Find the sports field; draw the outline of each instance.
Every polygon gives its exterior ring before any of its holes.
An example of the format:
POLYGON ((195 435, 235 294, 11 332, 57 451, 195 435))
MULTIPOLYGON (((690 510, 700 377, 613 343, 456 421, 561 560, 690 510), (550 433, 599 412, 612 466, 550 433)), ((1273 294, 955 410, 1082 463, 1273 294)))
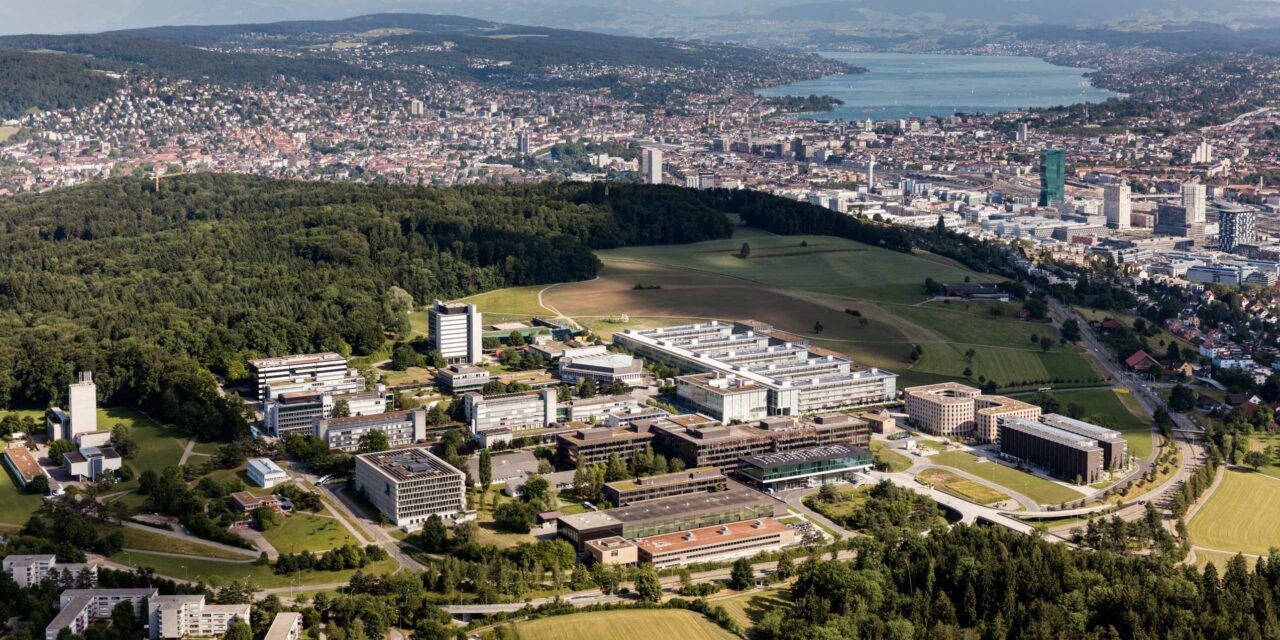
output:
POLYGON ((928 459, 931 464, 952 467, 974 475, 1021 494, 1043 505, 1053 505, 1082 498, 1084 494, 1054 482, 991 461, 983 462, 971 454, 960 451, 950 451, 933 455, 928 459))
POLYGON ((1258 473, 1229 470, 1219 486, 1187 525, 1192 543, 1197 546, 1227 552, 1241 552, 1258 555, 1267 555, 1271 547, 1280 547, 1280 480, 1258 473))
POLYGON ((927 469, 917 474, 917 478, 931 484, 939 490, 944 492, 978 504, 988 505, 1009 500, 1009 496, 1001 492, 948 471, 939 469, 927 469))
POLYGON ((1053 394, 1060 404, 1060 412, 1066 413, 1068 405, 1077 404, 1084 408, 1084 418, 1100 414, 1109 417, 1114 423, 1115 428, 1123 434, 1129 446, 1130 454, 1143 459, 1152 453, 1153 443, 1151 436, 1152 423, 1149 419, 1142 417, 1143 413, 1137 401, 1126 390, 1120 389, 1107 390, 1055 391, 1053 394))
POLYGON ((682 610, 619 610, 574 614, 551 617, 515 624, 516 635, 522 640, 648 640, 657 634, 665 638, 685 640, 729 640, 735 637, 698 614, 682 610))

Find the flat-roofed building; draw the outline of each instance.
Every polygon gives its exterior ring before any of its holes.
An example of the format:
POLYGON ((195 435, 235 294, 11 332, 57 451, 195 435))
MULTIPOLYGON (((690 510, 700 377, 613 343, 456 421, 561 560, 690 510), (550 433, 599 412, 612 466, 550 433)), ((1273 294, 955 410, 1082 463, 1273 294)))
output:
POLYGON ((857 367, 844 355, 810 346, 805 338, 776 330, 767 324, 747 320, 728 324, 720 321, 644 330, 629 329, 613 334, 614 344, 642 357, 660 362, 693 373, 717 373, 746 379, 767 389, 767 415, 799 415, 893 402, 896 395, 896 375, 879 369, 857 367))
POLYGON ((38 585, 46 579, 67 580, 74 584, 87 582, 87 584, 77 584, 82 588, 92 587, 96 582, 98 566, 94 564, 80 563, 58 563, 54 554, 31 554, 29 555, 9 555, 3 558, 3 571, 11 577, 16 585, 22 588, 28 588, 38 585))
POLYGON ((648 411, 654 409, 645 405, 630 395, 602 395, 588 398, 576 398, 563 402, 558 403, 556 411, 556 421, 561 422, 591 422, 604 423, 610 415, 625 415, 648 411))
POLYGON ((256 458, 248 461, 246 474, 250 481, 260 487, 267 488, 273 487, 288 480, 288 474, 275 462, 267 458, 256 458))
POLYGON ((556 423, 557 405, 556 392, 551 388, 531 391, 489 396, 476 393, 468 393, 463 397, 465 416, 473 434, 478 434, 507 429, 517 437, 520 431, 544 428, 556 423))
POLYGON ((354 369, 350 369, 344 377, 320 379, 316 378, 300 378, 275 381, 267 385, 265 389, 265 394, 261 399, 265 403, 276 399, 283 395, 303 393, 338 394, 356 393, 365 391, 367 387, 367 380, 354 369))
POLYGON ((850 480, 857 474, 871 469, 873 462, 872 452, 868 449, 845 444, 831 444, 782 452, 743 457, 739 462, 738 473, 741 479, 761 490, 772 491, 815 486, 850 480))
POLYGON ((383 389, 333 393, 318 391, 305 391, 275 394, 274 387, 269 387, 270 400, 264 401, 264 411, 263 426, 266 433, 281 438, 294 434, 306 436, 314 433, 314 419, 332 417, 339 405, 346 405, 347 415, 356 416, 378 414, 386 411, 386 395, 383 389))
POLYGON ((122 588, 118 589, 66 589, 59 595, 59 611, 45 629, 46 640, 55 640, 64 628, 75 634, 83 635, 88 626, 98 619, 108 619, 116 606, 125 602, 129 603, 134 607, 135 613, 140 619, 145 619, 147 601, 159 594, 156 588, 122 588))
POLYGON ((864 446, 869 445, 869 427, 866 421, 847 414, 833 414, 806 419, 786 416, 779 416, 760 421, 752 425, 690 425, 677 423, 670 420, 653 422, 655 448, 669 457, 680 458, 688 468, 703 467, 715 467, 726 473, 737 470, 739 459, 750 456, 829 444, 843 443, 864 446))
POLYGON ((357 491, 367 499, 394 524, 403 527, 417 527, 433 515, 452 518, 465 511, 465 490, 464 473, 453 467, 423 448, 417 447, 359 455, 355 457, 355 486, 357 491))
POLYGON ((921 430, 934 435, 953 437, 972 435, 975 425, 975 398, 982 394, 979 389, 952 382, 908 388, 903 391, 905 410, 912 424, 921 430))
POLYGON ((1104 469, 1102 448, 1094 439, 1069 432, 1032 420, 1018 419, 1001 420, 999 427, 999 443, 1002 454, 1026 460, 1064 479, 1086 484, 1098 482, 1104 469))
POLYGON ((303 618, 301 613, 295 612, 279 612, 275 616, 265 635, 263 640, 300 640, 303 628, 303 618))
POLYGON ((1120 432, 1058 414, 1046 414, 1041 418, 1041 422, 1055 428, 1095 440, 1103 451, 1103 464, 1106 469, 1113 470, 1125 467, 1128 462, 1127 442, 1120 432))
POLYGON ((189 637, 220 638, 237 619, 249 625, 251 604, 207 604, 203 594, 195 595, 153 595, 147 601, 149 635, 152 640, 185 638, 189 637))
POLYGON ((448 393, 459 394, 480 391, 491 379, 491 374, 487 369, 471 364, 453 364, 437 370, 436 379, 440 387, 448 393))
POLYGON ((974 398, 975 436, 979 441, 991 443, 996 441, 998 437, 999 420, 1020 418, 1031 420, 1040 418, 1042 410, 1039 406, 1002 396, 986 395, 979 395, 974 398))
POLYGON ((557 449, 560 456, 572 465, 583 464, 588 465, 607 462, 615 453, 625 462, 629 460, 638 452, 652 444, 654 435, 648 423, 641 421, 625 427, 599 427, 557 434, 557 449))
POLYGON ((350 452, 358 448, 361 437, 373 431, 383 432, 392 447, 415 443, 426 438, 426 411, 418 409, 369 415, 316 419, 314 435, 327 443, 330 448, 350 452))
POLYGON ((250 371, 255 376, 258 398, 267 399, 267 386, 276 383, 287 383, 295 381, 314 380, 322 386, 329 381, 337 382, 348 376, 348 366, 346 358, 337 353, 327 352, 323 353, 290 355, 270 358, 253 359, 248 362, 250 371))
POLYGON ((482 354, 482 342, 483 334, 482 315, 474 304, 448 303, 436 300, 428 312, 430 336, 433 346, 449 364, 467 363, 472 364, 480 362, 482 354))
POLYGON ((122 457, 111 446, 102 447, 84 447, 77 451, 66 452, 63 456, 64 469, 69 476, 82 480, 94 481, 105 475, 114 477, 114 473, 122 467, 122 457))
POLYGON ((14 475, 15 480, 23 489, 36 478, 41 476, 48 477, 46 473, 30 450, 23 446, 16 445, 5 448, 3 457, 5 464, 14 475))
POLYGON ((635 543, 629 541, 619 536, 613 536, 605 538, 590 540, 584 544, 584 551, 593 563, 611 566, 632 566, 638 564, 638 548, 635 543))
POLYGON ((653 564, 657 569, 703 562, 723 561, 776 551, 798 544, 800 539, 796 530, 771 517, 723 524, 641 538, 635 541, 638 548, 640 562, 653 564))
POLYGON ((558 533, 581 551, 588 541, 615 536, 631 539, 763 517, 783 516, 787 513, 786 504, 736 483, 730 483, 727 491, 699 493, 647 501, 624 507, 561 517, 558 522, 558 533))
POLYGON ((722 491, 727 488, 727 478, 716 468, 706 467, 665 474, 605 483, 603 489, 606 497, 614 507, 627 506, 645 501, 697 493, 722 491))
POLYGON ((736 421, 747 422, 763 419, 769 416, 769 389, 755 381, 731 374, 705 373, 676 377, 677 401, 695 411, 727 423, 736 421))
POLYGON ((593 380, 600 384, 612 385, 616 382, 621 382, 633 387, 643 385, 647 376, 641 363, 629 355, 620 353, 606 353, 586 356, 566 356, 561 358, 558 365, 558 372, 562 381, 569 384, 576 384, 584 380, 593 380))

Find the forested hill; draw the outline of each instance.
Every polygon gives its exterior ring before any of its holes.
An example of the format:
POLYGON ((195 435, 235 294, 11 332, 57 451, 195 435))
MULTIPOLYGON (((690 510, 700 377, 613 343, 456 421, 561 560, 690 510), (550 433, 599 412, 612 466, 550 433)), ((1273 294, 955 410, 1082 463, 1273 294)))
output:
POLYGON ((86 60, 76 57, 45 53, 32 53, 17 51, 0 51, 0 119, 14 118, 33 108, 43 110, 84 106, 107 98, 116 90, 118 83, 102 73, 92 69, 86 60))
MULTIPOLYGON (((705 193, 677 188, 613 185, 606 200, 603 186, 578 183, 439 189, 282 181, 242 176, 202 174, 170 179, 158 195, 147 180, 119 179, 3 202, 0 214, 0 402, 43 405, 56 398, 77 367, 92 368, 103 394, 143 405, 160 400, 138 394, 166 392, 175 366, 231 372, 249 355, 334 350, 366 355, 382 345, 387 335, 407 331, 407 320, 386 294, 393 286, 406 290, 418 304, 501 287, 588 279, 600 266, 591 250, 631 244, 662 244, 728 237, 731 224, 705 193)), ((193 372, 191 382, 204 392, 210 387, 193 372)))

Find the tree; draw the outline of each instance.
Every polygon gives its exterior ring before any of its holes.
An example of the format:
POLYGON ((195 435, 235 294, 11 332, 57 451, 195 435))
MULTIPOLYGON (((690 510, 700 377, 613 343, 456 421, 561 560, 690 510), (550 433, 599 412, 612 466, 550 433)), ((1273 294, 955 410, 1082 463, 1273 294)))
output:
POLYGON ((532 528, 536 521, 536 512, 530 504, 522 502, 508 502, 500 505, 494 510, 494 523, 499 529, 512 533, 527 534, 532 528))
POLYGON ((133 458, 137 451, 137 445, 128 428, 124 423, 117 423, 112 428, 110 438, 110 443, 112 447, 122 458, 129 459, 133 458))
POLYGON ((1060 332, 1061 337, 1068 342, 1078 342, 1081 338, 1081 333, 1078 321, 1074 317, 1063 322, 1060 332))
POLYGON ((40 473, 26 485, 25 490, 29 493, 39 495, 43 495, 48 493, 50 487, 48 477, 44 473, 40 473))
POLYGON ((73 441, 64 439, 58 439, 49 444, 48 455, 51 459, 60 463, 62 461, 64 454, 77 451, 79 449, 73 441))
POLYGON ((424 524, 421 532, 419 538, 424 549, 431 553, 444 553, 447 549, 447 530, 442 520, 439 515, 432 514, 424 524))
POLYGON ((820 322, 815 322, 813 328, 814 334, 819 334, 823 331, 824 327, 820 322))
POLYGON ((578 396, 582 398, 591 398, 597 395, 598 391, 598 385, 596 380, 592 378, 582 378, 579 382, 577 389, 578 396))
POLYGON ((774 575, 776 579, 785 581, 794 575, 795 571, 794 562, 790 555, 783 555, 779 560, 776 567, 774 575))
POLYGON ((549 507, 552 499, 550 482, 540 475, 535 473, 528 477, 523 487, 522 493, 522 497, 524 501, 542 508, 549 507))
POLYGON ((332 418, 341 418, 350 417, 351 413, 350 412, 349 402, 345 399, 339 399, 334 402, 332 418))
POLYGON ((1243 463, 1248 466, 1252 467, 1256 470, 1269 464, 1270 460, 1264 452, 1260 451, 1250 451, 1243 456, 1243 463))
POLYGON ((479 455, 478 465, 479 481, 482 489, 487 491, 492 481, 492 463, 491 454, 488 449, 483 449, 479 455))
POLYGON ((367 432, 361 436, 358 442, 357 453, 363 454, 384 451, 390 448, 390 443, 385 433, 380 430, 375 429, 367 432))
POLYGON ((1042 352, 1048 352, 1052 346, 1053 341, 1050 337, 1045 336, 1040 339, 1040 347, 1042 350, 1042 352))
POLYGON ((733 563, 731 571, 729 586, 733 589, 740 591, 746 590, 755 586, 755 580, 753 567, 747 558, 740 558, 733 563))
POLYGON ((268 507, 257 507, 251 511, 251 517, 257 529, 264 532, 269 530, 277 524, 278 518, 276 511, 268 507))
POLYGON ((1189 386, 1182 384, 1177 384, 1172 388, 1168 402, 1169 408, 1174 411, 1182 413, 1192 410, 1195 406, 1196 398, 1195 392, 1189 386))
POLYGON ((739 256, 744 259, 749 257, 751 253, 751 249, 748 242, 743 242, 740 249, 739 256))
POLYGON ((237 618, 229 626, 222 636, 222 640, 253 640, 253 635, 251 630, 246 622, 237 618))
POLYGON ((641 601, 648 602, 657 602, 661 600, 662 596, 662 587, 657 573, 651 564, 646 564, 638 571, 634 582, 635 590, 641 601))
POLYGON ((526 345, 526 340, 522 332, 518 330, 513 330, 508 334, 507 345, 513 347, 518 347, 526 345))

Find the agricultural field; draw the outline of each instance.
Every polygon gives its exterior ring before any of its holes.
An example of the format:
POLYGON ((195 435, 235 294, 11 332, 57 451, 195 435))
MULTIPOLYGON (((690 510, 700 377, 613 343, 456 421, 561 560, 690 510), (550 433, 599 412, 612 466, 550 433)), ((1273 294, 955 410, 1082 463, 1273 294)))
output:
POLYGON ((681 610, 649 610, 630 610, 604 611, 556 616, 518 623, 515 627, 516 636, 522 640, 648 640, 659 630, 664 637, 683 640, 729 640, 735 637, 695 612, 681 610))
POLYGON ((1152 432, 1152 421, 1143 417, 1143 412, 1137 400, 1124 389, 1106 390, 1056 391, 1052 393, 1060 404, 1060 412, 1065 413, 1069 404, 1077 404, 1084 408, 1084 418, 1100 414, 1107 416, 1113 421, 1115 429, 1121 432, 1128 443, 1130 453, 1139 458, 1145 458, 1150 455, 1153 449, 1152 432))
POLYGON ((305 551, 320 552, 349 543, 357 543, 355 539, 337 518, 311 514, 300 511, 286 517, 282 517, 277 525, 262 534, 281 554, 291 554, 305 551))
POLYGON ((1228 469, 1222 482, 1187 525, 1192 544, 1196 546, 1224 552, 1241 552, 1257 555, 1267 555, 1270 548, 1280 546, 1280 481, 1264 474, 1228 469))
MULTIPOLYGON (((247 581, 258 588, 263 588, 335 584, 348 582, 356 570, 328 571, 304 571, 291 576, 275 574, 270 566, 248 563, 197 559, 141 552, 123 551, 111 556, 111 560, 136 567, 153 568, 157 574, 172 578, 204 582, 212 587, 224 586, 234 581, 247 581)), ((397 566, 394 560, 385 560, 370 565, 360 570, 367 574, 384 574, 393 571, 397 566)))
POLYGON ((743 630, 747 630, 755 626, 765 613, 776 608, 790 606, 788 590, 772 589, 763 591, 754 591, 736 594, 729 597, 709 600, 710 604, 723 607, 730 616, 743 630))
POLYGON ((982 462, 976 457, 963 451, 951 451, 930 456, 929 461, 933 465, 952 467, 979 477, 1023 495, 1043 505, 1054 505, 1082 498, 1084 494, 1052 481, 993 462, 982 462))
POLYGON ((926 469, 915 476, 919 479, 926 482, 943 492, 981 505, 990 505, 1010 500, 1009 496, 1001 492, 948 471, 940 469, 926 469))

